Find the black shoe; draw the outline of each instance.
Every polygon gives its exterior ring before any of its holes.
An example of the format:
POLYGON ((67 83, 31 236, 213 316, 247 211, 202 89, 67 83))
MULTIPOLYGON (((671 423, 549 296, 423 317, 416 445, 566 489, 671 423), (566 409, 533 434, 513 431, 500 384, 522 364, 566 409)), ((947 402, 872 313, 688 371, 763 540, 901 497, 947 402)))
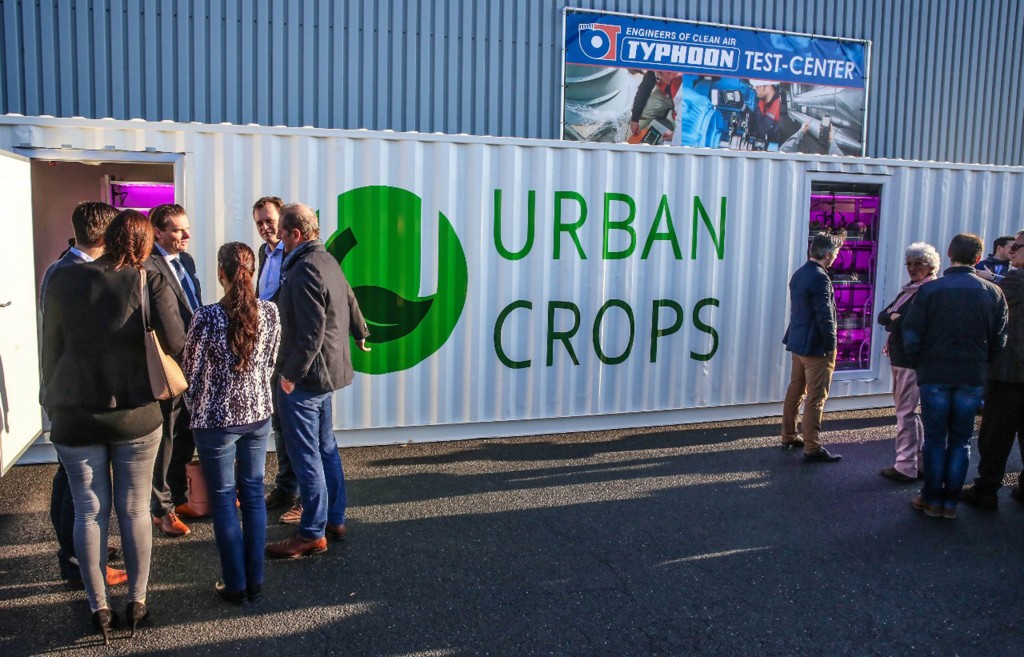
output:
POLYGON ((215 584, 215 591, 220 598, 228 602, 235 604, 242 604, 246 602, 247 598, 247 593, 245 590, 239 591, 232 591, 226 588, 226 586, 223 582, 218 580, 215 584))
POLYGON ((1011 491, 1010 496, 1017 501, 1024 504, 1024 490, 1019 486, 1015 486, 1011 491))
POLYGON ((901 483, 913 483, 917 481, 916 477, 911 477, 900 472, 893 467, 886 467, 881 470, 880 474, 885 477, 901 483))
POLYGON ((139 623, 147 620, 150 614, 148 609, 144 602, 133 601, 128 604, 125 612, 126 620, 126 624, 129 625, 130 632, 129 637, 133 638, 139 623))
POLYGON ((288 493, 276 486, 270 493, 265 496, 265 503, 267 508, 270 509, 284 506, 290 508, 296 505, 298 501, 298 496, 294 494, 288 493))
POLYGON ((782 449, 789 450, 799 447, 801 448, 804 446, 804 442, 801 438, 797 438, 790 441, 782 441, 781 445, 782 449))
POLYGON ((998 496, 994 493, 989 493, 978 489, 976 485, 970 487, 966 487, 960 492, 959 500, 962 502, 978 508, 994 511, 998 509, 998 496))
POLYGON ((105 645, 109 645, 110 633, 111 629, 117 627, 118 623, 118 618, 115 612, 107 608, 96 610, 92 615, 92 624, 98 630, 103 639, 105 645))
POLYGON ((248 584, 246 591, 247 597, 250 602, 253 602, 260 598, 262 594, 262 584, 248 584))
POLYGON ((805 462, 810 463, 817 463, 836 462, 843 458, 839 455, 834 455, 830 453, 823 447, 810 454, 805 453, 803 457, 805 462))

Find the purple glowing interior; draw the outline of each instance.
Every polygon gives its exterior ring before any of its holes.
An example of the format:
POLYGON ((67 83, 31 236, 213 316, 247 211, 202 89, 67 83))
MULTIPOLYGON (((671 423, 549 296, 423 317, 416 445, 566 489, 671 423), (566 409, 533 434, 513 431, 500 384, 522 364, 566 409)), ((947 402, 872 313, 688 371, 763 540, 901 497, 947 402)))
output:
POLYGON ((877 248, 879 196, 819 195, 811 196, 810 233, 822 231, 846 234, 844 245, 831 269, 837 309, 838 339, 837 370, 870 369, 871 345, 874 322, 873 310, 877 265, 877 248))
POLYGON ((174 202, 174 183, 138 183, 120 182, 110 184, 111 204, 121 208, 132 208, 147 211, 158 205, 174 202))

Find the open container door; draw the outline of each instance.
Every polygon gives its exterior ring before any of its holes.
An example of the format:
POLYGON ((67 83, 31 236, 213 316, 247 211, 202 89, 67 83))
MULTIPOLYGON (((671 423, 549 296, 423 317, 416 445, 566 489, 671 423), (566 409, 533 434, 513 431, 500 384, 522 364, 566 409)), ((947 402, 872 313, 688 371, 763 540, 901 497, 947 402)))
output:
POLYGON ((39 401, 39 380, 37 314, 33 244, 30 163, 27 158, 0 150, 0 198, 4 199, 6 220, 4 256, 0 258, 0 280, 3 284, 0 294, 0 474, 4 474, 42 432, 42 416, 39 401))

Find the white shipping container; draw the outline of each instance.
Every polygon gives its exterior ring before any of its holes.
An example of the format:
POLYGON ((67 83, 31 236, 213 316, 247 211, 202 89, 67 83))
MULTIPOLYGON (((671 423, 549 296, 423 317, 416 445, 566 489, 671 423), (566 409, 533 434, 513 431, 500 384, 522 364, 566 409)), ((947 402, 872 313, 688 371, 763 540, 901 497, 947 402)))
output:
MULTIPOLYGON (((8 215, 4 222, 35 233, 35 262, 21 261, 19 275, 35 274, 34 285, 70 234, 70 206, 91 197, 69 181, 117 173, 170 180, 193 225, 192 245, 207 304, 219 296, 215 275, 217 246, 231 240, 260 244, 249 211, 254 200, 269 194, 318 208, 323 240, 356 240, 343 265, 375 323, 378 337, 395 335, 360 362, 355 383, 335 395, 335 421, 341 445, 431 440, 677 423, 779 414, 790 365, 781 340, 788 318, 788 278, 806 257, 812 186, 825 184, 872 189, 879 196, 875 291, 868 324, 873 332, 867 368, 836 373, 829 410, 891 404, 889 366, 881 352, 885 334, 873 319, 904 283, 903 248, 912 241, 929 241, 942 252, 955 232, 975 232, 990 242, 1021 227, 1018 211, 1024 204, 1024 168, 607 145, 442 135, 0 116, 0 149, 31 160, 33 217, 8 215)), ((7 373, 8 388, 36 377, 36 371, 7 373)))

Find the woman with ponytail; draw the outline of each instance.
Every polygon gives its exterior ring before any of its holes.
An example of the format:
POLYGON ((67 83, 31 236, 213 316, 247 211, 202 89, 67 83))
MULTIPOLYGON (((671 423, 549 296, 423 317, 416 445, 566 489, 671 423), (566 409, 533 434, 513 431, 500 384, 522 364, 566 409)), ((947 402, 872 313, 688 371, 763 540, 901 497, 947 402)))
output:
POLYGON ((275 304, 257 298, 254 285, 255 257, 250 247, 236 241, 223 245, 218 252, 218 279, 225 292, 220 302, 202 307, 195 315, 188 331, 182 365, 190 386, 184 395, 191 411, 191 426, 211 501, 216 542, 221 562, 222 580, 217 582, 214 590, 224 600, 238 604, 259 597, 263 583, 266 516, 263 489, 265 457, 270 426, 273 366, 280 342, 280 322, 275 304), (242 513, 241 527, 236 509, 236 490, 242 513))

